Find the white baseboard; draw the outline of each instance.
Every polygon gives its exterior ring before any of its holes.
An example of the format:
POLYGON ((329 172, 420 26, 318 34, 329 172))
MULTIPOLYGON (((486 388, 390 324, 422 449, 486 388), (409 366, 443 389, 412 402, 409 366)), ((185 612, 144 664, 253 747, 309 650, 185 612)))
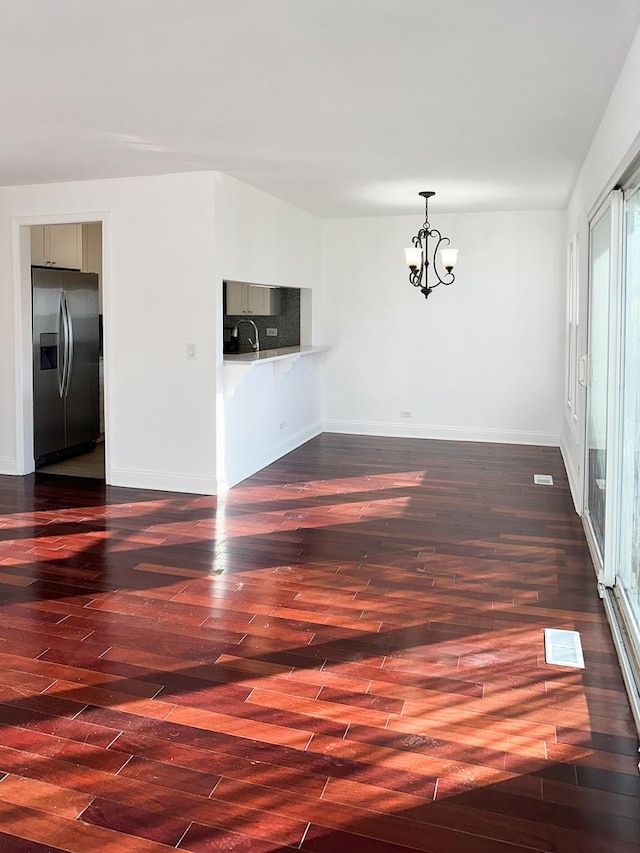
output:
POLYGON ((0 474, 5 475, 17 475, 18 473, 17 466, 15 458, 5 457, 0 457, 0 474))
POLYGON ((178 475, 172 473, 135 469, 111 468, 107 484, 121 487, 156 490, 170 492, 180 492, 192 494, 213 495, 217 494, 217 482, 215 477, 200 477, 192 475, 178 475))
POLYGON ((283 456, 320 434, 323 430, 321 421, 317 421, 291 435, 249 460, 243 460, 243 464, 227 478, 225 485, 219 484, 221 492, 225 487, 230 488, 271 464, 283 456))
POLYGON ((498 443, 520 444, 559 447, 560 435, 552 433, 532 432, 479 428, 471 428, 409 424, 389 422, 338 420, 324 420, 324 432, 381 436, 498 443))
POLYGON ((574 506, 578 515, 582 516, 583 506, 582 491, 579 476, 574 464, 574 460, 566 444, 564 435, 560 436, 560 449, 569 484, 574 506))

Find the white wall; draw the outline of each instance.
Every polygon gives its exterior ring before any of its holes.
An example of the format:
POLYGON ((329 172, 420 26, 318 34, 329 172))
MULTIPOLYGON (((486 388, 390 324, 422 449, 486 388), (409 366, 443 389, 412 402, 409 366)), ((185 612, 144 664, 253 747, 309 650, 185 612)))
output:
POLYGON ((325 428, 336 431, 558 445, 563 372, 564 254, 565 213, 554 211, 434 215, 431 222, 460 249, 456 282, 450 287, 439 286, 427 300, 409 284, 402 250, 423 222, 419 208, 415 216, 329 221, 324 222, 323 265, 327 342, 335 347, 326 366, 325 428), (412 411, 412 419, 401 419, 400 410, 412 411))
POLYGON ((250 368, 233 393, 224 399, 224 445, 227 485, 234 485, 322 432, 322 393, 321 368, 325 355, 306 355, 294 361, 268 363, 250 368))
MULTIPOLYGON (((319 220, 310 214, 227 176, 216 175, 216 241, 218 304, 222 312, 222 280, 227 279, 304 288, 308 288, 311 295, 313 324, 310 343, 323 344, 322 331, 319 320, 318 299, 320 288, 321 229, 319 220)), ((218 477, 231 486, 268 464, 321 431, 321 358, 304 356, 280 379, 275 379, 272 364, 254 366, 230 397, 218 394, 218 477)), ((222 339, 216 344, 220 388, 224 388, 226 368, 222 366, 222 339)))
POLYGON ((214 205, 215 177, 212 172, 175 175, 0 188, 0 471, 20 474, 31 451, 28 444, 23 459, 20 452, 19 408, 22 404, 20 383, 23 379, 25 397, 29 397, 30 379, 13 357, 16 350, 29 357, 27 300, 23 300, 22 328, 25 340, 19 342, 20 326, 14 327, 20 297, 20 226, 39 221, 104 221, 104 274, 107 461, 112 484, 209 493, 216 490, 215 451, 216 341, 217 307, 214 267, 214 205), (197 343, 197 360, 186 360, 185 343, 197 343))
MULTIPOLYGON (((580 293, 579 352, 587 352, 589 238, 588 217, 599 199, 616 186, 623 173, 640 148, 640 30, 634 40, 573 190, 568 207, 566 243, 574 234, 578 234, 579 248, 578 266, 580 293)), ((576 432, 572 431, 564 405, 561 441, 561 446, 577 511, 582 512, 584 477, 583 464, 586 403, 586 392, 581 388, 579 402, 580 421, 576 432)))

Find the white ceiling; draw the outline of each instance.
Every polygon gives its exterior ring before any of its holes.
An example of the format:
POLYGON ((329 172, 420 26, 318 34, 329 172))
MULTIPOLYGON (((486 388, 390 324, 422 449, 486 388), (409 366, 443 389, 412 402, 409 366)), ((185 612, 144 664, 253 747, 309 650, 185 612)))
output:
POLYGON ((381 215, 421 211, 420 189, 437 190, 434 207, 444 210, 513 209, 564 206, 640 21, 640 0, 36 0, 0 0, 0 185, 211 169, 221 170, 321 216, 381 215))

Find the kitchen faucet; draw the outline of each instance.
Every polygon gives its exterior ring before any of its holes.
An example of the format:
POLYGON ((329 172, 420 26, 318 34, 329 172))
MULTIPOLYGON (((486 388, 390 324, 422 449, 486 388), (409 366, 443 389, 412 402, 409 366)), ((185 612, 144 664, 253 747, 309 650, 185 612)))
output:
POLYGON ((254 321, 250 319, 246 319, 242 318, 244 319, 239 320, 231 333, 235 336, 238 332, 239 326, 243 323, 248 323, 252 325, 255 332, 255 343, 249 337, 248 340, 255 352, 259 352, 259 336, 258 329, 254 321))

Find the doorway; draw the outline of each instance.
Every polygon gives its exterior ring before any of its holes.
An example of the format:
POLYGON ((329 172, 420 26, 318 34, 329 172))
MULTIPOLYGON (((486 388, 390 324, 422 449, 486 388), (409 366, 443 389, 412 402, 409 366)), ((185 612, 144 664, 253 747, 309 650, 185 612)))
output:
POLYGON ((102 222, 78 222, 29 226, 33 330, 33 452, 36 471, 50 475, 85 477, 106 481, 105 452, 102 222))

